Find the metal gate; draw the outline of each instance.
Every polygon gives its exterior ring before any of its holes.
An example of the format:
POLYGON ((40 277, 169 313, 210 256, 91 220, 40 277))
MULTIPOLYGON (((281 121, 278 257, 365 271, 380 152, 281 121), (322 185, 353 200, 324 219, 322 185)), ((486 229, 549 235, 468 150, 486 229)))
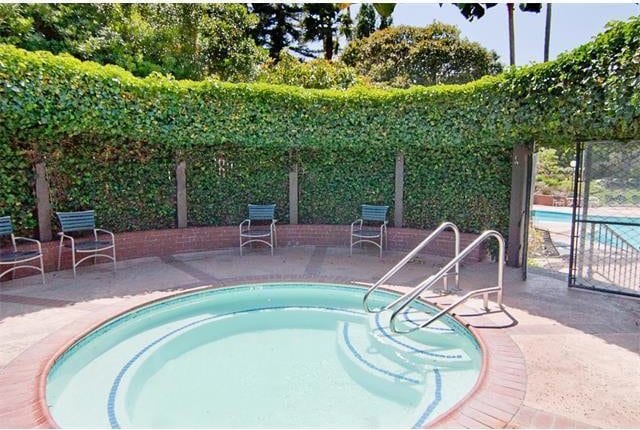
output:
POLYGON ((576 164, 574 179, 574 192, 569 275, 569 286, 584 288, 636 296, 640 296, 640 141, 620 142, 608 142, 581 142, 577 145, 576 164))

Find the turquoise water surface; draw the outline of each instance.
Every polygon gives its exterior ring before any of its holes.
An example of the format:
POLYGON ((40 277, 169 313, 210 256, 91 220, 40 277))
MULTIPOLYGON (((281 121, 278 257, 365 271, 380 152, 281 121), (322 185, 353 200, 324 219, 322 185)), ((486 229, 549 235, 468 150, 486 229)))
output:
MULTIPOLYGON (((602 221, 607 222, 607 226, 617 234, 621 236, 627 242, 636 248, 640 250, 640 226, 609 224, 610 223, 631 223, 640 224, 640 218, 634 217, 607 216, 601 215, 589 215, 586 220, 597 221, 602 221)), ((531 215, 535 221, 548 222, 571 223, 572 217, 572 212, 565 212, 538 210, 532 210, 531 215)), ((603 233, 597 240, 601 242, 613 242, 610 237, 605 238, 603 233)))
MULTIPOLYGON (((361 306, 365 289, 328 284, 260 284, 192 293, 146 307, 110 322, 81 341, 61 357, 48 375, 46 396, 53 417, 61 427, 245 428, 340 427, 421 427, 451 407, 471 390, 478 377, 482 361, 479 345, 468 331, 453 319, 446 316, 431 327, 411 336, 390 335, 384 314, 365 314, 361 306)), ((401 324, 412 325, 434 310, 420 303, 404 314, 401 324)), ((388 303, 395 296, 379 292, 373 298, 374 304, 388 303)))

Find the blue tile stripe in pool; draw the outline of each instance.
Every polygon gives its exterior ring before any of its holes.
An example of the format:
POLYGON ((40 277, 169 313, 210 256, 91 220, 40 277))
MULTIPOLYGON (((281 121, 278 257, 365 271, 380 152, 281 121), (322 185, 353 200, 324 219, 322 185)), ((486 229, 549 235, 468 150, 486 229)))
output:
MULTIPOLYGON (((419 326, 421 324, 411 318, 409 314, 410 308, 406 308, 403 313, 403 316, 406 321, 407 322, 415 326, 419 326)), ((441 327, 429 327, 430 330, 447 332, 454 333, 455 333, 455 330, 447 328, 441 327)), ((424 313, 428 316, 433 316, 428 314, 424 313)), ((427 321, 422 321, 422 323, 426 322, 427 321)))
POLYGON ((390 376, 396 379, 414 384, 418 384, 421 382, 419 380, 412 378, 406 377, 400 374, 392 372, 388 370, 381 368, 370 362, 365 359, 355 348, 352 344, 349 335, 349 324, 345 321, 343 329, 343 336, 345 343, 354 357, 359 361, 371 369, 383 374, 390 376))
POLYGON ((442 378, 439 369, 435 368, 434 367, 433 372, 435 379, 435 389, 434 398, 427 408, 419 418, 412 428, 416 429, 421 428, 425 425, 427 419, 433 412, 442 399, 442 378))
POLYGON ((417 353, 440 358, 449 359, 459 359, 464 358, 459 354, 442 354, 434 353, 429 351, 416 348, 397 339, 390 335, 382 326, 380 322, 380 312, 375 317, 376 329, 382 333, 387 339, 412 351, 417 353))
MULTIPOLYGON (((442 327, 429 327, 430 330, 434 330, 441 331, 444 333, 456 333, 463 336, 471 341, 475 349, 479 351, 480 347, 476 338, 472 335, 470 331, 464 328, 453 318, 449 315, 443 315, 441 318, 446 321, 449 326, 454 327, 450 329, 442 327)), ((409 315, 410 308, 408 308, 402 313, 407 323, 411 324, 417 327, 421 324, 412 319, 409 315)))
POLYGON ((121 369, 114 380, 108 397, 107 406, 107 412, 109 421, 111 428, 117 429, 121 428, 115 409, 115 403, 120 385, 126 373, 137 360, 155 345, 179 332, 205 322, 236 315, 254 312, 294 309, 319 310, 325 310, 359 315, 363 315, 364 313, 341 308, 310 306, 276 306, 272 307, 254 308, 211 316, 192 322, 171 331, 154 340, 141 349, 133 356, 129 360, 121 369))

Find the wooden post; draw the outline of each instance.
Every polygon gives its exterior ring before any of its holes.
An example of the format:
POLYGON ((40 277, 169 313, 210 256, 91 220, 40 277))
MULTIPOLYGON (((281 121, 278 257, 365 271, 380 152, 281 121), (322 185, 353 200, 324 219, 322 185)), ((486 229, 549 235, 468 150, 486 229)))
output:
POLYGON ((403 226, 403 198, 404 176, 404 155, 401 151, 396 154, 395 171, 395 186, 394 209, 394 227, 399 228, 403 226))
POLYGON ((46 174, 45 163, 40 162, 35 165, 36 175, 36 198, 39 236, 39 240, 44 242, 52 240, 51 219, 50 189, 46 174))
POLYGON ((523 223, 527 203, 526 201, 527 171, 527 163, 530 150, 528 145, 521 144, 516 146, 513 150, 512 155, 512 167, 511 190, 510 205, 509 228, 509 234, 507 248, 507 265, 513 267, 520 267, 523 262, 523 242, 525 235, 525 230, 529 227, 523 223))
POLYGON ((298 200, 299 196, 298 185, 298 172, 299 166, 297 162, 293 162, 290 169, 289 174, 289 223, 292 225, 298 224, 298 200))
POLYGON ((177 194, 177 224, 178 228, 183 228, 187 227, 187 205, 186 182, 186 161, 180 161, 176 168, 177 194))

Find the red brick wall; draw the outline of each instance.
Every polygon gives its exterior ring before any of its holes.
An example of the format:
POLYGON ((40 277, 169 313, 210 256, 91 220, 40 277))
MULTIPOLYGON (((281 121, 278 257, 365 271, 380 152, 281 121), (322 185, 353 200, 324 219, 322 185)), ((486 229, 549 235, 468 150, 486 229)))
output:
POLYGON ((533 203, 537 205, 552 206, 571 206, 570 202, 572 199, 567 197, 561 196, 544 195, 538 194, 534 194, 534 199, 533 203))
MULTIPOLYGON (((227 227, 192 227, 181 229, 156 230, 116 234, 116 253, 118 261, 143 257, 160 257, 180 253, 239 247, 239 231, 237 225, 227 227)), ((279 247, 286 246, 312 245, 349 247, 349 225, 280 225, 277 230, 279 247)), ((431 232, 427 230, 404 228, 388 228, 388 246, 389 250, 408 251, 412 249, 431 232)), ((453 233, 448 231, 443 233, 423 251, 423 254, 453 256, 453 233)), ((57 267, 57 259, 58 241, 43 243, 45 271, 54 271, 57 267)), ((70 249, 66 248, 63 252, 62 268, 67 269, 71 267, 70 249)), ((461 250, 478 236, 478 235, 462 233, 461 238, 461 250)), ((468 258, 475 261, 480 261, 484 255, 483 249, 476 249, 468 258)), ((20 271, 16 277, 34 273, 20 271)), ((11 279, 9 274, 3 280, 11 279)), ((108 262, 105 258, 97 261, 108 262)))

